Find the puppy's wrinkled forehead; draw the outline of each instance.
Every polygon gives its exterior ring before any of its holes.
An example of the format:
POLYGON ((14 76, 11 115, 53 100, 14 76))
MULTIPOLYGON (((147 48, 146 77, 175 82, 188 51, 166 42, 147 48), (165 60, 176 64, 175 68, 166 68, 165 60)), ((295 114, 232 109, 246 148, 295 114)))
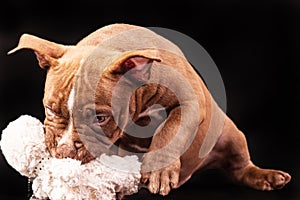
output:
POLYGON ((99 47, 94 49, 90 56, 87 57, 81 64, 76 75, 74 82, 75 93, 76 105, 81 106, 84 104, 91 103, 95 102, 95 92, 101 78, 105 76, 105 72, 107 68, 121 53, 108 51, 99 47))

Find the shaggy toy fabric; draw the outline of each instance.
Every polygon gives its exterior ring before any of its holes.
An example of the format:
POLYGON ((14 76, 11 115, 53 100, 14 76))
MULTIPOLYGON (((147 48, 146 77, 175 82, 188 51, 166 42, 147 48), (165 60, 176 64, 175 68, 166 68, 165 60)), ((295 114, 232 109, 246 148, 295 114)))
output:
POLYGON ((116 199, 116 193, 120 192, 125 195, 129 195, 138 192, 138 187, 141 175, 140 170, 141 164, 136 156, 128 156, 124 157, 103 155, 88 163, 82 166, 80 161, 68 158, 62 159, 52 158, 46 148, 44 141, 44 133, 43 124, 37 119, 27 115, 23 115, 11 123, 3 130, 0 143, 2 152, 8 163, 22 175, 33 179, 32 189, 34 197, 40 199, 66 200, 97 199, 109 200, 116 199))

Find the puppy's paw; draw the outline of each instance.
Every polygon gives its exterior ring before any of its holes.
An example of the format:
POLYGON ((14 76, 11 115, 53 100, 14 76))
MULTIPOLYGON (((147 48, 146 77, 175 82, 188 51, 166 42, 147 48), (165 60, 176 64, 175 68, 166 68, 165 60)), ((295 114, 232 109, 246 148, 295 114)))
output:
POLYGON ((164 195, 162 196, 168 195, 171 190, 172 189, 177 187, 179 181, 179 177, 181 164, 179 158, 178 160, 167 167, 163 168, 159 170, 143 173, 142 174, 141 182, 146 185, 149 191, 153 194, 157 194, 164 195))
POLYGON ((246 169, 244 174, 243 176, 243 180, 244 184, 258 190, 268 191, 282 188, 291 180, 291 176, 287 173, 282 171, 276 170, 262 169, 255 166, 251 166, 246 169))
POLYGON ((271 191, 269 190, 279 189, 283 188, 291 179, 291 176, 287 173, 281 171, 273 170, 263 170, 262 173, 263 177, 261 177, 263 183, 261 187, 259 189, 264 190, 271 191))

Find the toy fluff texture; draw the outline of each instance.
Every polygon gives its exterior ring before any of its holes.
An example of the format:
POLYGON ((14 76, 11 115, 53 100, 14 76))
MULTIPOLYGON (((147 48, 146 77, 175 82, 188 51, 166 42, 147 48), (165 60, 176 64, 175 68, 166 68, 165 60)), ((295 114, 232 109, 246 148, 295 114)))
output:
POLYGON ((14 121, 9 123, 7 127, 3 130, 0 143, 2 152, 9 165, 10 165, 22 175, 33 179, 32 189, 34 197, 40 199, 65 200, 97 199, 110 200, 116 199, 116 193, 120 192, 125 195, 129 195, 138 192, 138 185, 141 177, 140 170, 141 164, 136 156, 129 156, 123 157, 102 155, 89 163, 82 165, 80 161, 70 158, 58 159, 51 157, 45 145, 43 124, 37 119, 28 115, 23 115, 14 121))

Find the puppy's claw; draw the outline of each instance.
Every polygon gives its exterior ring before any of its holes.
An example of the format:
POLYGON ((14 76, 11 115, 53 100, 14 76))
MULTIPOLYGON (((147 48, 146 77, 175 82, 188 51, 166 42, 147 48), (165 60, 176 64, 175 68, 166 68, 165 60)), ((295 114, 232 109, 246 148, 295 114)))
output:
POLYGON ((142 184, 147 184, 148 180, 149 182, 149 177, 143 176, 142 174, 141 181, 142 184))
POLYGON ((171 171, 170 174, 170 185, 172 189, 176 188, 178 186, 179 180, 179 173, 173 172, 175 171, 171 171))

